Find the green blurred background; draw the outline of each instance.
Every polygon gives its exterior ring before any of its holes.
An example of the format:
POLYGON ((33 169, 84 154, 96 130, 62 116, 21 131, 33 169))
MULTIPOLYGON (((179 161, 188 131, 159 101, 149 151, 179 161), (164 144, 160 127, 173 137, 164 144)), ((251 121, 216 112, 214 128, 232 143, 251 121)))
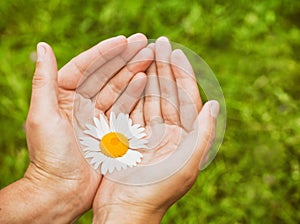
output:
MULTIPOLYGON (((299 204, 300 114, 299 110, 300 80, 300 1, 294 0, 241 1, 201 0, 185 1, 181 0, 157 1, 144 0, 138 1, 124 0, 120 1, 54 0, 43 1, 35 0, 1 0, 0 5, 0 145, 0 188, 22 177, 28 163, 28 155, 23 127, 26 117, 30 96, 32 75, 35 65, 33 61, 36 43, 44 40, 52 45, 60 67, 80 52, 109 37, 122 34, 127 36, 137 32, 145 33, 149 38, 154 39, 162 35, 169 37, 171 41, 181 43, 203 57, 213 70, 221 85, 226 99, 228 117, 225 139, 216 158, 209 167, 202 171, 193 189, 170 209, 162 223, 297 223, 300 219, 299 204)), ((75 223, 91 223, 92 215, 90 211, 75 223)))

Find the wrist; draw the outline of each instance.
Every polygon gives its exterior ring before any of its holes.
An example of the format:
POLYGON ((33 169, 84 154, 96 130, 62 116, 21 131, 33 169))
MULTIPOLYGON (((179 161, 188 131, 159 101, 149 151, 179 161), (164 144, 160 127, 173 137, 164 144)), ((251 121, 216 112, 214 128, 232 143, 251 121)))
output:
POLYGON ((42 186, 37 186, 28 179, 27 178, 23 178, 19 180, 6 187, 0 191, 0 200, 4 203, 1 203, 0 216, 0 223, 69 223, 75 220, 73 211, 72 211, 67 198, 63 198, 66 200, 65 202, 55 194, 58 192, 50 191, 42 186))
POLYGON ((93 207, 93 224, 120 224, 118 223, 127 224, 133 224, 131 223, 140 224, 145 224, 143 223, 151 224, 155 224, 160 223, 161 220, 164 214, 164 212, 159 210, 155 211, 151 209, 133 206, 134 205, 106 205, 95 209, 97 208, 93 207))
MULTIPOLYGON (((21 183, 22 187, 25 186, 27 190, 23 192, 31 199, 30 206, 32 207, 36 207, 36 220, 45 220, 45 223, 49 222, 50 223, 70 223, 77 219, 77 218, 91 207, 93 195, 88 194, 90 188, 81 183, 90 183, 90 180, 85 180, 74 178, 67 179, 54 175, 49 174, 49 173, 37 168, 34 164, 30 164, 23 178, 19 182, 21 183)), ((43 223, 42 221, 38 223, 43 223)))
POLYGON ((45 183, 39 182, 39 184, 25 177, 20 180, 20 184, 24 195, 24 202, 29 205, 30 209, 31 223, 69 223, 75 221, 82 212, 82 208, 80 208, 82 205, 76 194, 71 195, 73 191, 69 192, 65 192, 69 189, 66 187, 66 191, 62 191, 60 187, 54 185, 58 183, 52 182, 45 183))

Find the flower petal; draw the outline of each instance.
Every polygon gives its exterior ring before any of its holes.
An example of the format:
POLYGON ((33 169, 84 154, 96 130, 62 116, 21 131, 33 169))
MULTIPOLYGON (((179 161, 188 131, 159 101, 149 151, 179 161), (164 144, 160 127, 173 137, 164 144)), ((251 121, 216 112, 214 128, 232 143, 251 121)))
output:
POLYGON ((108 169, 108 161, 104 161, 101 166, 101 172, 104 176, 105 175, 108 169))
POLYGON ((107 122, 106 121, 103 115, 101 113, 100 115, 100 119, 101 127, 103 131, 104 135, 110 132, 111 132, 107 122))
POLYGON ((84 146, 86 146, 86 148, 92 151, 99 151, 99 141, 91 137, 84 137, 80 138, 80 143, 84 146))
POLYGON ((116 116, 114 112, 111 112, 110 117, 110 129, 112 132, 116 132, 117 130, 118 124, 116 116))
POLYGON ((116 170, 119 171, 122 169, 122 165, 121 167, 120 163, 116 163, 115 166, 116 170))
POLYGON ((102 156, 105 156, 100 152, 90 151, 88 152, 87 152, 84 154, 85 158, 91 158, 95 157, 99 159, 100 160, 102 160, 106 158, 102 156))
POLYGON ((103 132, 102 134, 101 130, 97 129, 95 126, 87 124, 86 127, 87 125, 88 130, 85 130, 84 133, 92 136, 98 139, 101 139, 103 136, 103 132))
POLYGON ((96 126, 95 128, 96 128, 98 136, 98 138, 102 139, 105 134, 106 134, 104 130, 101 125, 100 119, 97 119, 95 116, 94 118, 94 122, 96 126))
POLYGON ((131 127, 130 126, 130 131, 134 137, 135 137, 140 134, 144 132, 145 132, 145 128, 142 128, 138 126, 140 125, 135 125, 131 127))
POLYGON ((94 169, 98 169, 101 163, 102 162, 97 162, 93 165, 94 169))
POLYGON ((110 161, 110 163, 108 167, 108 172, 111 173, 113 172, 116 167, 116 164, 114 164, 114 161, 110 161))
POLYGON ((147 133, 144 132, 134 135, 135 138, 140 139, 146 136, 146 134, 147 133))
POLYGON ((131 127, 133 123, 132 119, 128 119, 128 126, 131 127))
POLYGON ((129 149, 125 155, 121 157, 116 158, 116 160, 117 160, 127 165, 128 166, 134 166, 138 163, 141 162, 141 159, 143 156, 141 153, 135 150, 131 150, 129 149))
POLYGON ((129 116, 122 113, 121 112, 118 116, 117 121, 118 125, 117 128, 117 132, 124 134, 128 139, 132 137, 132 135, 129 128, 128 121, 129 120, 129 116))
POLYGON ((133 149, 136 149, 145 148, 145 144, 146 144, 149 142, 145 139, 141 139, 133 138, 129 140, 129 147, 133 149))
POLYGON ((93 119, 95 124, 98 129, 102 127, 101 126, 100 119, 96 118, 95 116, 93 119))

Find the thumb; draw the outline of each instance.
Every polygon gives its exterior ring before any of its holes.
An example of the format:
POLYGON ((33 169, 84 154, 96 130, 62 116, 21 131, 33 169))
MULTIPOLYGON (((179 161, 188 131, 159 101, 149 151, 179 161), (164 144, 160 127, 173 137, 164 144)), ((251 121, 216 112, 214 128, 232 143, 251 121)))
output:
POLYGON ((195 153, 196 160, 198 161, 198 166, 200 170, 207 160, 209 151, 213 143, 215 138, 216 132, 217 117, 219 112, 219 104, 217 101, 213 100, 208 102, 207 102, 202 109, 194 123, 194 130, 197 134, 197 147, 195 153))
POLYGON ((57 73, 57 65, 55 56, 52 49, 48 44, 44 43, 39 43, 37 46, 37 60, 36 67, 34 75, 32 82, 32 92, 29 112, 35 119, 40 118, 42 119, 49 114, 58 113, 58 99, 57 94, 58 96, 57 73))

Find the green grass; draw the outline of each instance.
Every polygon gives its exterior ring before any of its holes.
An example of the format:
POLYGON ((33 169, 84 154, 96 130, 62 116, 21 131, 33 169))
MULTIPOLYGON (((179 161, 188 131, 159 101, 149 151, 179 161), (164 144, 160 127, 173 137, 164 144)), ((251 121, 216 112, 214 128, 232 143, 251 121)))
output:
MULTIPOLYGON (((102 40, 120 34, 128 35, 138 32, 145 33, 151 40, 163 35, 168 36, 171 40, 182 44, 199 54, 212 68, 222 87, 226 99, 227 111, 227 128, 224 141, 216 158, 209 167, 202 171, 193 189, 170 209, 164 218, 163 223, 289 223, 297 223, 300 219, 299 206, 300 114, 299 110, 300 82, 300 2, 284 0, 222 1, 215 0, 187 1, 173 0, 165 1, 127 0, 119 1, 27 0, 5 0, 0 3, 0 146, 0 188, 21 177, 28 163, 28 155, 23 125, 25 121, 29 103, 34 62, 30 59, 38 41, 46 41, 52 45, 57 55, 59 66, 63 65, 75 55, 102 40)), ((90 223, 93 214, 89 213, 75 223, 90 223)))

